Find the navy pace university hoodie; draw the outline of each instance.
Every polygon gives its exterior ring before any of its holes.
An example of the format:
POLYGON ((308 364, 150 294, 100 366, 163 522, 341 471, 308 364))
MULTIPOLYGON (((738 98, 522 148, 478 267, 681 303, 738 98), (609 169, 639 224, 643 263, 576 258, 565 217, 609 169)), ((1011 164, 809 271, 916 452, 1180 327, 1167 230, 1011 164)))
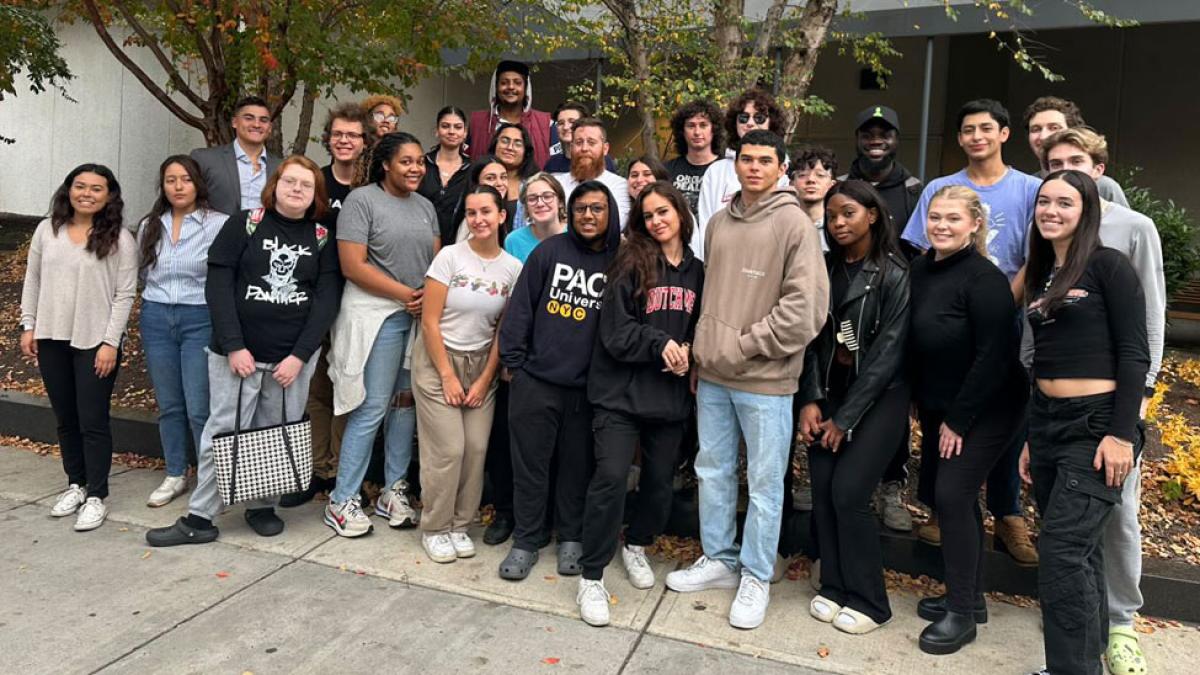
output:
POLYGON ((642 419, 673 422, 687 419, 693 406, 688 377, 665 372, 662 353, 669 339, 681 344, 692 342, 699 316, 704 278, 703 263, 694 257, 690 247, 685 244, 683 258, 678 266, 671 266, 660 253, 657 280, 646 295, 640 294, 641 280, 631 273, 612 280, 605 294, 597 340, 587 384, 589 401, 596 407, 619 412, 642 419))
POLYGON ((618 250, 621 234, 617 205, 609 190, 599 181, 588 181, 576 187, 568 202, 569 225, 566 232, 549 238, 540 243, 529 256, 508 301, 500 329, 500 357, 503 365, 513 371, 521 370, 549 383, 566 387, 582 387, 586 385, 606 282, 606 270, 618 250), (608 223, 604 245, 599 251, 593 250, 577 232, 573 207, 579 196, 596 191, 604 192, 608 202, 608 223))

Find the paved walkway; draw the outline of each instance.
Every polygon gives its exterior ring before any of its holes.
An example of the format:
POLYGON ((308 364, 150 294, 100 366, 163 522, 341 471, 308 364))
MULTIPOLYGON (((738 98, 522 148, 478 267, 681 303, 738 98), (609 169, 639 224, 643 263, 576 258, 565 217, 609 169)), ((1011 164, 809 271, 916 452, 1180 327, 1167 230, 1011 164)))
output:
MULTIPOLYGON (((441 672, 552 673, 567 669, 595 673, 840 673, 889 674, 927 673, 1020 674, 1041 664, 1038 612, 995 602, 975 644, 954 656, 930 657, 917 650, 916 639, 925 623, 915 616, 916 596, 893 593, 894 622, 871 636, 844 635, 806 615, 811 592, 805 579, 775 584, 766 625, 756 631, 739 631, 728 626, 729 591, 682 595, 664 590, 662 579, 674 563, 657 561, 658 587, 640 592, 628 585, 617 561, 605 580, 616 599, 611 628, 593 629, 578 620, 574 598, 576 579, 557 577, 549 554, 521 584, 501 581, 494 571, 507 548, 480 546, 478 557, 443 566, 428 561, 414 531, 393 531, 377 519, 375 533, 360 540, 339 539, 321 522, 319 504, 281 512, 288 524, 284 535, 266 540, 252 534, 235 508, 221 518, 222 538, 214 545, 152 550, 144 542, 145 528, 169 524, 187 509, 183 500, 162 509, 145 508, 144 499, 163 477, 161 472, 114 467, 107 524, 92 533, 74 533, 71 519, 54 520, 47 513, 64 480, 58 460, 0 446, 0 673, 170 673, 441 672)), ((1200 631, 1190 627, 1160 631, 1143 639, 1155 673, 1192 673, 1200 646, 1200 631)))

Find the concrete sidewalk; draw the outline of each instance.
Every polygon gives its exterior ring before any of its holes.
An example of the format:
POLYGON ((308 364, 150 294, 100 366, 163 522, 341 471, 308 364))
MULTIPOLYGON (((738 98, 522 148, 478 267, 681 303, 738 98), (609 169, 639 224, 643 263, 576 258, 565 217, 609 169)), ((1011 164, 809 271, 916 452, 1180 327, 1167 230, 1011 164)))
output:
MULTIPOLYGON (((616 598, 609 629, 591 629, 578 619, 574 598, 577 580, 556 575, 551 548, 528 579, 517 584, 498 579, 495 569, 508 548, 480 546, 477 557, 447 565, 433 564, 422 552, 416 531, 393 531, 377 518, 375 534, 358 540, 339 539, 321 522, 319 504, 281 512, 288 525, 282 536, 266 540, 251 533, 236 507, 220 518, 221 540, 213 545, 151 550, 144 542, 145 528, 169 524, 186 510, 186 498, 160 510, 144 507, 144 499, 162 478, 162 472, 113 468, 109 521, 97 532, 74 533, 71 519, 54 520, 47 514, 64 481, 58 460, 15 449, 0 450, 0 673, 153 672, 239 673, 344 672, 550 672, 559 667, 593 672, 868 673, 1026 673, 1041 664, 1041 640, 1037 610, 990 602, 991 621, 980 629, 978 641, 955 656, 930 657, 917 650, 916 639, 925 623, 915 616, 916 595, 892 593, 894 622, 870 636, 849 637, 811 619, 806 612, 812 593, 805 579, 774 585, 767 623, 756 631, 737 631, 726 623, 731 591, 682 595, 664 590, 662 580, 674 563, 657 562, 658 587, 640 592, 627 585, 619 561, 609 568, 605 583, 616 598)), ((1154 673, 1190 673, 1200 646, 1200 631, 1188 626, 1142 637, 1154 673)))

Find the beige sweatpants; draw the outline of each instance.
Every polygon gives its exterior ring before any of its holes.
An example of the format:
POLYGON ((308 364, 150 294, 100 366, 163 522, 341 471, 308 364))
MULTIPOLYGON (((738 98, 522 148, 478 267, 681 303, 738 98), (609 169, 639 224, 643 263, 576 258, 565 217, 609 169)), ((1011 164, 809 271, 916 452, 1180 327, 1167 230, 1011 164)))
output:
MULTIPOLYGON (((492 382, 481 408, 452 407, 445 402, 440 375, 426 350, 423 339, 417 339, 413 349, 411 375, 416 407, 419 440, 421 496, 423 505, 420 526, 423 531, 432 533, 465 532, 477 513, 482 493, 485 457, 493 418, 496 382, 492 382)), ((483 373, 490 347, 469 353, 446 349, 451 365, 465 391, 483 373)))

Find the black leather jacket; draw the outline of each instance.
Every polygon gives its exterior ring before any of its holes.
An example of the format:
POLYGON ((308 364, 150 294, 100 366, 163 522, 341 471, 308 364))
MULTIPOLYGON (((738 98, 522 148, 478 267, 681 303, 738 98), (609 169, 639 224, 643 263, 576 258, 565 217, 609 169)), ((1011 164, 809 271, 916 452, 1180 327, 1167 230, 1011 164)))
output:
MULTIPOLYGON (((907 263, 899 256, 890 253, 881 268, 873 259, 867 259, 853 280, 842 303, 837 307, 830 306, 830 316, 820 334, 807 349, 798 394, 802 404, 827 400, 828 379, 835 355, 839 328, 845 337, 848 331, 857 343, 852 370, 854 378, 840 406, 830 415, 837 426, 845 432, 849 441, 853 430, 883 391, 902 383, 904 374, 903 365, 909 321, 909 273, 907 263)), ((827 255, 827 266, 831 269, 835 261, 827 255)))

